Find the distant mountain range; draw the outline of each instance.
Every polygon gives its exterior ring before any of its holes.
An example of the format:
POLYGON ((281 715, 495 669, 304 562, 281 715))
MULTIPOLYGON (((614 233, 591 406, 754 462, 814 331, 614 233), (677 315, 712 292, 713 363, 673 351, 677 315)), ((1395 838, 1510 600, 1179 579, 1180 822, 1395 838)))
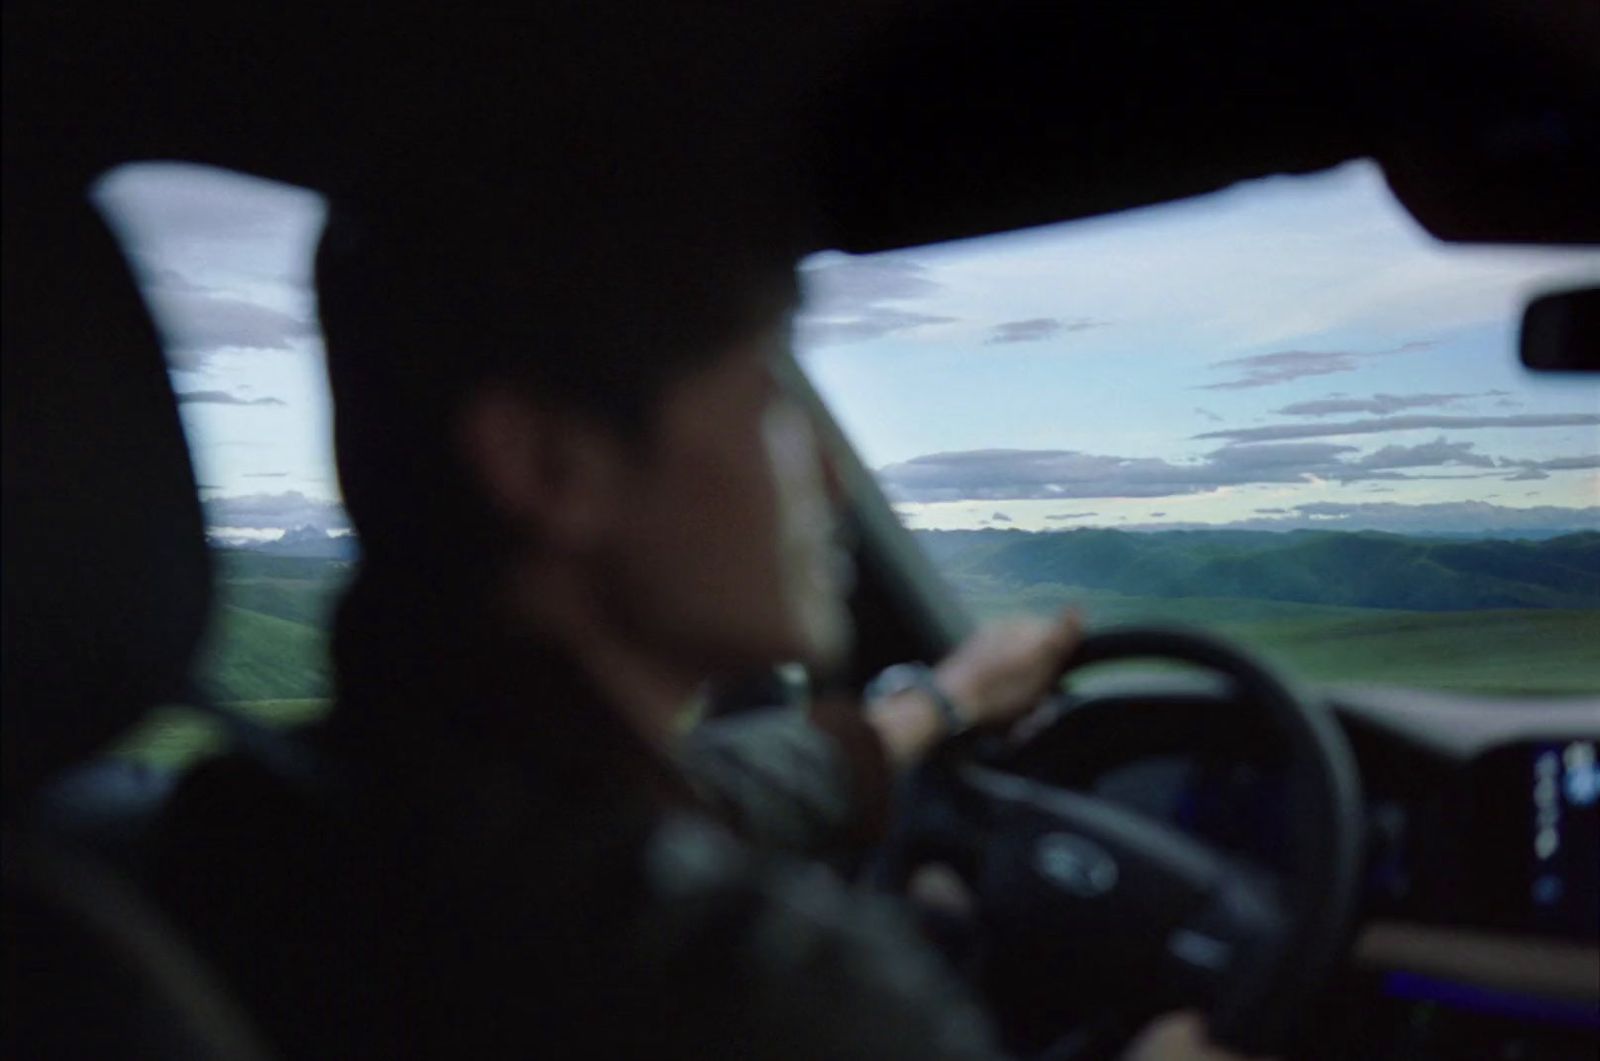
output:
MULTIPOLYGON (((1370 531, 1407 536, 1538 540, 1600 530, 1600 505, 1576 506, 1541 505, 1528 507, 1512 506, 1479 500, 1409 504, 1392 502, 1311 502, 1282 507, 1257 508, 1251 517, 1218 524, 1165 519, 1154 522, 1098 522, 1092 512, 1051 516, 1047 519, 1073 519, 1060 529, 1107 527, 1122 531, 1159 532, 1186 530, 1238 530, 1284 532, 1307 530, 1355 532, 1370 531)), ((1010 516, 997 512, 991 519, 994 530, 1011 521, 1010 516)))
POLYGON ((1215 524, 1174 522, 1134 524, 1120 524, 1110 529, 1138 533, 1167 533, 1177 531, 1258 531, 1280 535, 1296 532, 1321 529, 1330 533, 1354 533, 1367 532, 1441 540, 1539 541, 1593 532, 1589 527, 1566 523, 1547 527, 1533 526, 1504 526, 1464 529, 1392 530, 1380 527, 1345 527, 1338 529, 1292 524, 1287 521, 1262 519, 1219 525, 1215 524))
POLYGON ((1018 590, 1042 584, 1079 587, 1145 597, 1174 598, 1243 598, 1337 606, 1434 611, 1541 608, 1600 609, 1600 532, 1586 531, 1538 541, 1480 540, 1412 537, 1374 532, 1310 531, 1275 532, 1242 530, 1142 532, 1086 529, 1056 532, 997 530, 913 532, 940 570, 961 589, 1018 590))
POLYGON ((358 540, 351 534, 333 534, 321 528, 307 525, 288 530, 280 538, 267 541, 213 539, 213 544, 225 549, 288 557, 353 561, 359 557, 358 540))

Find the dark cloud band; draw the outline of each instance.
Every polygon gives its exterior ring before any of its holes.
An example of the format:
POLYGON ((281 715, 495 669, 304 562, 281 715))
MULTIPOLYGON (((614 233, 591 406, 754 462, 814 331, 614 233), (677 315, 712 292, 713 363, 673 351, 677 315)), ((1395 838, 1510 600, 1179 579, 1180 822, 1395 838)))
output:
POLYGON ((265 493, 209 498, 202 502, 207 526, 267 530, 285 530, 310 526, 324 531, 347 530, 351 526, 348 516, 339 502, 312 498, 298 491, 286 491, 281 493, 265 493))
POLYGON ((1215 369, 1226 369, 1234 374, 1234 378, 1215 383, 1201 385, 1196 389, 1217 390, 1251 389, 1286 383, 1301 378, 1354 371, 1363 359, 1388 356, 1428 349, 1435 344, 1430 340, 1416 340, 1390 349, 1374 351, 1311 351, 1299 350, 1279 351, 1217 361, 1210 366, 1215 369))
POLYGON ((1388 417, 1367 420, 1298 424, 1273 425, 1254 428, 1240 428, 1206 432, 1192 437, 1199 439, 1215 439, 1238 443, 1271 442, 1425 429, 1463 430, 1493 428, 1538 428, 1600 425, 1600 414, 1573 413, 1569 414, 1518 414, 1499 416, 1420 415, 1388 417))
POLYGON ((1068 318, 1043 317, 1003 322, 995 326, 990 336, 986 341, 988 345, 998 345, 1038 341, 1064 333, 1074 333, 1107 326, 1109 322, 1086 317, 1068 318))
POLYGON ((1377 394, 1365 399, 1336 396, 1291 404, 1273 411, 1279 415, 1315 417, 1366 413, 1381 416, 1387 416, 1410 409, 1449 406, 1465 400, 1490 397, 1505 397, 1506 391, 1491 390, 1486 392, 1441 394, 1437 393, 1420 393, 1399 395, 1377 394))
POLYGON ((214 390, 199 390, 176 393, 178 404, 208 404, 242 406, 282 406, 287 405, 283 400, 273 397, 244 398, 226 391, 214 390))
POLYGON ((1441 438, 1414 445, 1388 445, 1360 457, 1356 446, 1326 442, 1290 442, 1224 446, 1194 461, 1180 463, 1158 458, 1109 456, 1062 450, 981 450, 930 454, 881 468, 878 476, 894 500, 912 502, 1059 500, 1082 498, 1155 498, 1205 493, 1224 487, 1257 484, 1296 484, 1319 480, 1347 483, 1464 477, 1451 469, 1472 469, 1469 477, 1538 478, 1552 471, 1582 470, 1600 465, 1600 459, 1584 455, 1534 462, 1499 459, 1475 451, 1472 443, 1441 438))

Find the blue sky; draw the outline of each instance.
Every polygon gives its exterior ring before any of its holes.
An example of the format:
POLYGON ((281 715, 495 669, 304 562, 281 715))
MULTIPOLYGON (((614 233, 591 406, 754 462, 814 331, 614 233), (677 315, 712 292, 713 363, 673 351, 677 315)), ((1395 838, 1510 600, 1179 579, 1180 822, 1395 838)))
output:
MULTIPOLYGON (((806 264, 810 305, 799 329, 805 361, 834 410, 914 527, 1134 525, 1304 520, 1295 506, 1420 505, 1409 517, 1482 519, 1493 513, 1438 507, 1470 503, 1522 510, 1600 505, 1600 382, 1527 375, 1515 357, 1516 324, 1525 298, 1551 287, 1600 278, 1600 251, 1444 246, 1424 234, 1389 194, 1375 165, 1359 161, 1312 177, 1261 180, 1203 198, 1096 220, 864 259, 820 255, 806 264)), ((1600 513, 1578 515, 1583 525, 1600 525, 1600 513)))
POLYGON ((296 526, 345 529, 331 451, 331 415, 310 268, 326 210, 322 197, 305 189, 187 164, 149 163, 123 167, 103 179, 93 194, 128 252, 163 337, 209 523, 229 536, 270 538, 296 526))
MULTIPOLYGON (((802 361, 913 527, 1023 527, 1319 524, 1448 530, 1554 523, 1600 525, 1600 381, 1530 377, 1515 362, 1516 319, 1528 294, 1600 276, 1600 249, 1447 247, 1428 238, 1393 200, 1372 164, 1357 162, 1312 177, 1267 179, 1187 202, 997 237, 866 258, 819 254, 802 266, 807 298, 795 324, 802 361)), ((121 234, 165 335, 211 524, 231 537, 271 537, 292 526, 343 527, 329 445, 330 417, 308 271, 325 204, 309 191, 191 166, 147 164, 112 173, 95 195, 121 234)))

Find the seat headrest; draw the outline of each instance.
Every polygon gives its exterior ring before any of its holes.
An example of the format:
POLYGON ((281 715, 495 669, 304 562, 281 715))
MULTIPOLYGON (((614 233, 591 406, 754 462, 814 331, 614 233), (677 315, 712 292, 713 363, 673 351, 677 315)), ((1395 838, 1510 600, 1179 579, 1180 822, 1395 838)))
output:
POLYGON ((28 791, 56 770, 99 749, 156 703, 180 695, 208 607, 210 575, 195 484, 160 346, 127 263, 81 186, 28 181, 8 173, 4 199, 3 282, 3 480, 3 762, 6 799, 28 791))

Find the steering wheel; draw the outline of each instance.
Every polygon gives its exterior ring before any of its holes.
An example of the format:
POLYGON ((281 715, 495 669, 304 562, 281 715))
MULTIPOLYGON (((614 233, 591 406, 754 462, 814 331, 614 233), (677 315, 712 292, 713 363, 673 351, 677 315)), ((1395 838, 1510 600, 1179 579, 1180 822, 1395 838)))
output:
POLYGON ((1223 851, 1155 819, 1094 796, 1019 775, 979 754, 971 735, 947 742, 908 780, 907 805, 884 848, 882 868, 887 886, 903 892, 917 868, 937 862, 950 866, 973 892, 980 956, 975 976, 1012 1048, 1035 1051, 1050 1042, 1050 1057, 1113 1056, 1148 1015, 1177 1006, 1201 1007, 1216 1041, 1251 1053, 1282 1049, 1287 1034, 1341 954, 1356 896, 1363 828, 1359 779, 1344 735, 1324 708, 1297 698, 1270 671, 1237 649, 1207 636, 1168 629, 1126 628, 1086 636, 1062 673, 1105 661, 1150 658, 1181 661, 1211 670, 1231 683, 1231 702, 1252 715, 1287 757, 1286 849, 1278 871, 1223 851), (1067 1031, 1063 1013, 1096 1014, 1067 1031))

